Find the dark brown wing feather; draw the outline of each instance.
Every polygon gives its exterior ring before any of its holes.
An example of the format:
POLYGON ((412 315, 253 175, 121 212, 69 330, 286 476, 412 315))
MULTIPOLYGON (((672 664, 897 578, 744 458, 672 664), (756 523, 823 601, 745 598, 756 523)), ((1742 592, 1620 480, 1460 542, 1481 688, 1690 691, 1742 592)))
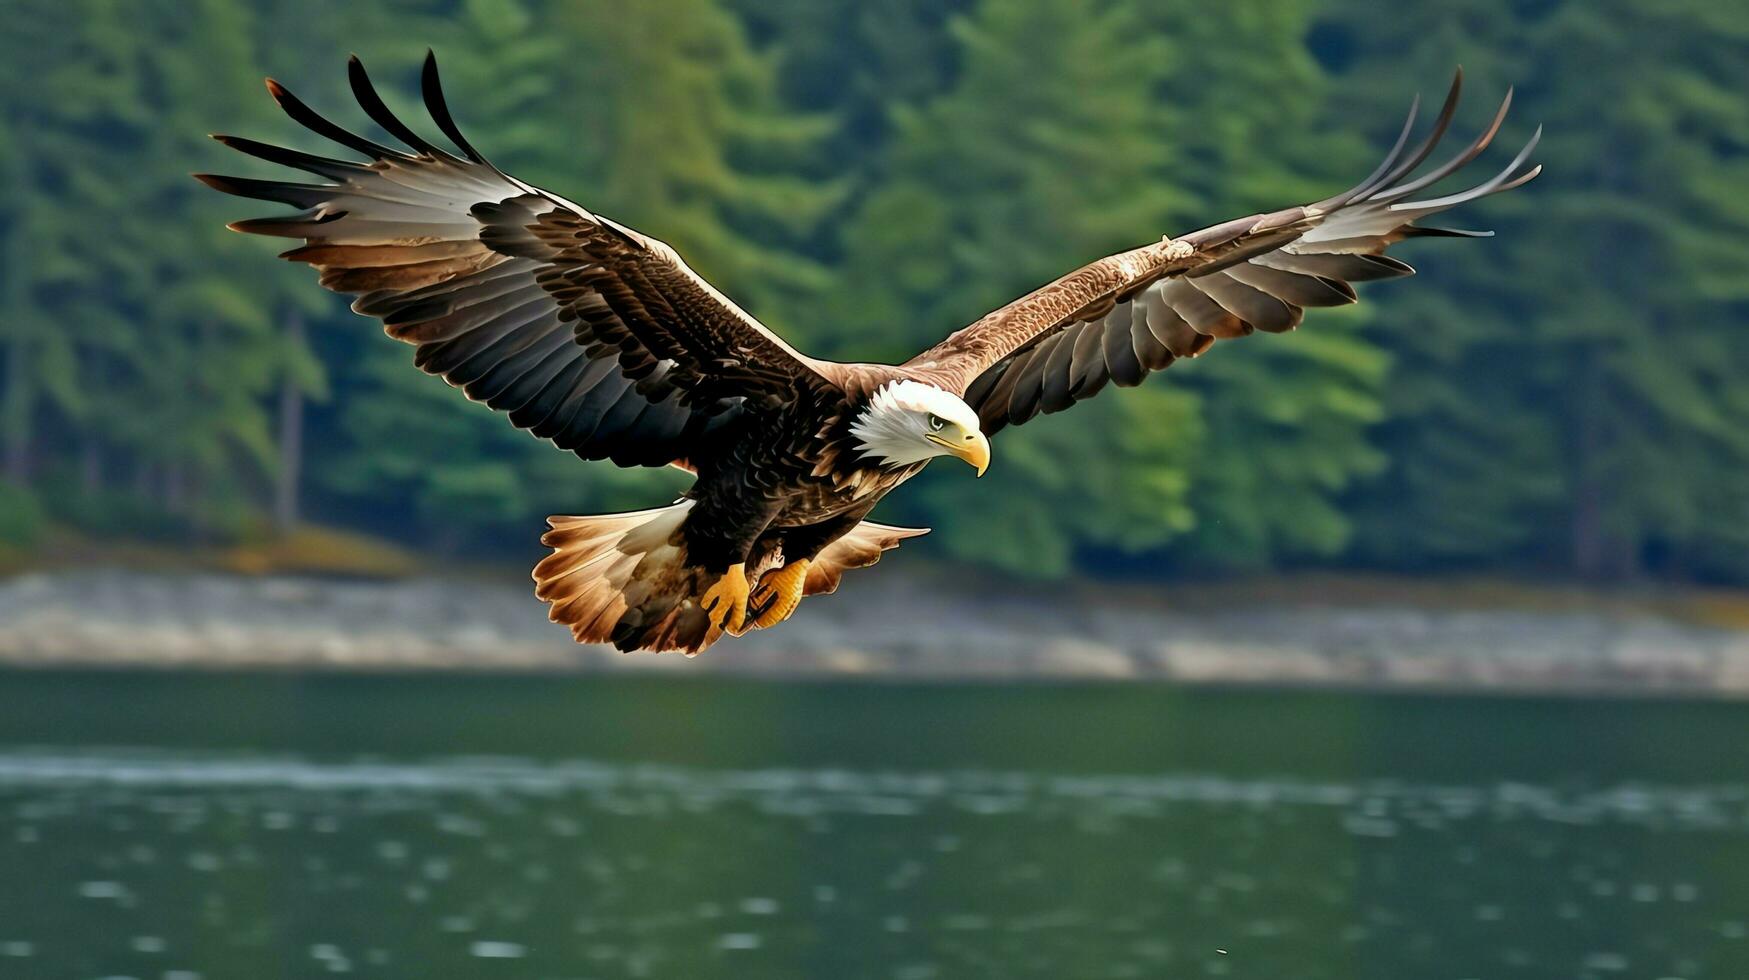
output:
POLYGON ((1309 307, 1343 305, 1357 299, 1351 283, 1413 274, 1411 267, 1382 253, 1392 244, 1415 236, 1482 234, 1416 226, 1418 220, 1531 180, 1542 168, 1524 166, 1540 135, 1540 129, 1505 169, 1478 186, 1445 197, 1408 199, 1474 160, 1496 136, 1512 100, 1510 92, 1483 134, 1446 162, 1411 180, 1449 127, 1462 85, 1459 72, 1431 132, 1412 150, 1405 152, 1419 106, 1413 107, 1395 147, 1369 178, 1344 193, 1310 205, 1239 219, 1101 259, 987 315, 906 363, 905 368, 962 394, 979 413, 986 433, 1063 409, 1100 391, 1108 382, 1131 387, 1179 357, 1196 357, 1217 340, 1294 329, 1309 307))
POLYGON ((799 354, 690 270, 672 248, 499 171, 462 138, 443 99, 434 59, 428 56, 423 77, 424 102, 438 126, 463 154, 459 157, 426 140, 388 111, 356 57, 348 64, 352 88, 366 114, 412 151, 403 152, 355 135, 315 113, 277 82, 267 82, 272 96, 292 118, 313 131, 369 158, 368 163, 336 160, 235 137, 214 137, 249 155, 312 173, 326 183, 296 183, 202 174, 196 177, 220 191, 302 208, 294 215, 235 222, 239 231, 303 239, 283 256, 317 267, 323 287, 356 295, 354 310, 381 319, 390 335, 417 346, 415 364, 506 414, 514 424, 588 459, 610 459, 622 465, 674 465, 698 453, 702 438, 753 404, 778 411, 804 391, 831 384, 818 363, 799 354))

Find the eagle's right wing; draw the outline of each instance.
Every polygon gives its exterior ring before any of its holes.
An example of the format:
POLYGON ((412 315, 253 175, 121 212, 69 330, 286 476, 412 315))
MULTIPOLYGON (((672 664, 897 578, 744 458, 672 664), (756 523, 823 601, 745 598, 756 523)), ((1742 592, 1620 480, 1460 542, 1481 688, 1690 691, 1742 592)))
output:
POLYGON ((214 137, 246 154, 316 174, 328 183, 306 184, 201 174, 196 177, 219 191, 301 207, 299 214, 235 222, 235 230, 305 240, 283 257, 312 264, 328 289, 358 295, 353 310, 382 320, 389 335, 418 346, 414 363, 509 417, 512 423, 588 459, 610 459, 621 465, 683 465, 702 440, 751 401, 775 410, 807 391, 831 384, 815 362, 796 351, 689 269, 671 247, 501 172, 470 146, 452 120, 441 93, 434 57, 427 55, 422 80, 427 109, 462 157, 426 141, 388 111, 355 57, 349 64, 351 86, 365 113, 412 150, 400 152, 349 132, 316 114, 272 79, 267 87, 288 116, 324 137, 369 157, 369 163, 336 160, 235 137, 214 137))

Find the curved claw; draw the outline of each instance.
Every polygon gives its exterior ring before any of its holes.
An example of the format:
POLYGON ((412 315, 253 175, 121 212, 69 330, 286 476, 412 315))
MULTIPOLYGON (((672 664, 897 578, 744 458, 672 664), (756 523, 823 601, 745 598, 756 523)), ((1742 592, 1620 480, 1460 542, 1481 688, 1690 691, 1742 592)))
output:
POLYGON ((748 629, 764 629, 778 624, 790 617, 799 606, 811 561, 802 558, 765 575, 752 598, 752 607, 757 610, 756 617, 749 625, 748 629))
POLYGON ((749 594, 749 589, 743 564, 738 563, 731 566, 703 596, 700 605, 707 615, 713 628, 738 636, 744 624, 749 594))

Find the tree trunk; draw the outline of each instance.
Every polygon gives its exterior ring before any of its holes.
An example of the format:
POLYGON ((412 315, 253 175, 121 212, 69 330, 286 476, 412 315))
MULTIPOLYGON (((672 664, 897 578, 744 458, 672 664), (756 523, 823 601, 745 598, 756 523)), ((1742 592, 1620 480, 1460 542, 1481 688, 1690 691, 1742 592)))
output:
POLYGON ((5 480, 21 486, 29 483, 31 446, 27 425, 15 428, 9 426, 6 433, 4 452, 3 473, 5 480))
MULTIPOLYGON (((303 397, 297 381, 288 373, 281 383, 278 412, 278 465, 274 487, 273 515, 276 528, 282 533, 287 533, 297 526, 300 515, 300 488, 303 447, 303 397)), ((288 316, 286 323, 287 340, 292 348, 301 348, 304 341, 304 326, 302 316, 294 312, 288 316)))
POLYGON ((31 405, 32 395, 29 375, 22 342, 13 342, 6 351, 6 376, 3 401, 0 405, 0 424, 4 427, 3 445, 0 449, 0 475, 19 486, 28 482, 31 447, 31 405))
POLYGON ((1573 507, 1570 529, 1570 558, 1574 571, 1583 578, 1593 579, 1601 577, 1605 569, 1608 550, 1604 525, 1604 501, 1597 457, 1601 448, 1599 410, 1600 382, 1596 351, 1587 349, 1579 359, 1580 378, 1576 393, 1575 442, 1573 449, 1573 507))
POLYGON ((81 450, 81 488, 86 497, 93 497, 103 489, 103 463, 100 445, 94 440, 87 440, 81 450))
POLYGON ((168 463, 163 473, 162 492, 162 499, 166 511, 175 514, 182 514, 184 510, 186 484, 184 479, 183 464, 179 459, 168 463))

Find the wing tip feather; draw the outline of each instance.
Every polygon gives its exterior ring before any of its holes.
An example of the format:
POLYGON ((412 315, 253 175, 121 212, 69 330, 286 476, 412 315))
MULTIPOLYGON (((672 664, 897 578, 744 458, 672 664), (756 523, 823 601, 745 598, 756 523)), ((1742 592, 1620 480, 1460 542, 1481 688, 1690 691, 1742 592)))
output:
POLYGON ((485 157, 463 136, 450 111, 443 93, 437 59, 434 49, 428 47, 421 69, 421 94, 426 106, 427 112, 442 132, 470 161, 483 166, 492 167, 485 157))

